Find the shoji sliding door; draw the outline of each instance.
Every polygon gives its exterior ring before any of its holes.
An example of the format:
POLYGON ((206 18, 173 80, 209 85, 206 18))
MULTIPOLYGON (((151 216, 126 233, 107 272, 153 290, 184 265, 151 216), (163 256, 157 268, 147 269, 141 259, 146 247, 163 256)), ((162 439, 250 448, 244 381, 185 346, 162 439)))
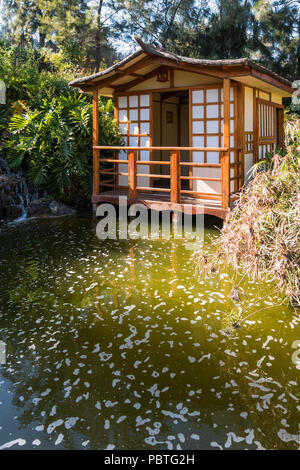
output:
MULTIPOLYGON (((116 104, 117 112, 117 118, 120 131, 124 139, 125 146, 140 147, 151 147, 151 116, 152 98, 151 94, 144 93, 142 94, 133 94, 118 96, 116 104)), ((138 160, 146 161, 150 160, 150 150, 143 150, 138 152, 137 156, 138 160)), ((149 187, 150 177, 138 177, 137 184, 138 187, 149 187)), ((137 172, 144 174, 150 174, 150 165, 138 165, 137 172)), ((118 179, 118 185, 122 187, 128 186, 128 177, 120 175, 118 179)), ((119 172, 128 172, 128 164, 119 164, 119 172)), ((127 160, 127 151, 121 151, 118 157, 122 160, 127 160)))
POLYGON ((263 100, 257 99, 258 113, 258 160, 264 159, 266 152, 271 152, 275 150, 277 142, 277 134, 278 130, 277 121, 277 110, 276 105, 263 100))
MULTIPOLYGON (((200 87, 196 89, 190 90, 190 138, 192 147, 223 147, 223 120, 224 116, 223 101, 223 87, 200 87)), ((190 189, 202 193, 204 198, 205 195, 221 194, 221 182, 217 181, 204 181, 194 180, 190 189)), ((206 164, 220 164, 219 152, 204 152, 194 151, 192 154, 192 161, 206 164)), ((221 178, 221 169, 211 167, 194 167, 192 177, 214 178, 221 178)), ((230 145, 233 149, 235 145, 235 119, 234 88, 230 89, 230 145)), ((235 153, 233 150, 230 154, 232 164, 235 160, 235 153)))

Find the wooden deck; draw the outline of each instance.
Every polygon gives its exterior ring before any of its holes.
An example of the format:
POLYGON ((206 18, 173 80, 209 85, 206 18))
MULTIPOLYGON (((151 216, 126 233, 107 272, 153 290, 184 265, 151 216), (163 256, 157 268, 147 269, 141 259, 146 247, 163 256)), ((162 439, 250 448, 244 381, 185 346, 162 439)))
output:
MULTIPOLYGON (((230 210, 221 207, 221 201, 208 200, 182 196, 180 203, 172 203, 170 200, 170 195, 159 192, 146 193, 138 192, 134 203, 139 204, 144 204, 149 209, 158 211, 172 209, 180 212, 184 211, 186 205, 190 205, 192 214, 198 214, 203 213, 209 215, 215 216, 223 220, 225 220, 230 210)), ((116 190, 114 191, 106 191, 92 197, 92 203, 96 205, 103 203, 110 203, 114 205, 119 205, 119 197, 128 197, 128 191, 124 190, 116 190)), ((134 202, 127 199, 128 205, 134 202)))

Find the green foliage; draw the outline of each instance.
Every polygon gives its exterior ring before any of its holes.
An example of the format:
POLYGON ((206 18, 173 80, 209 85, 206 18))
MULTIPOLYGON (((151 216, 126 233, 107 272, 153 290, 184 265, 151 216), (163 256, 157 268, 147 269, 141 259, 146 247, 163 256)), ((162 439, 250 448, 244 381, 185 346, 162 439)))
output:
MULTIPOLYGON (((90 181, 89 177, 92 159, 92 105, 85 96, 68 94, 57 98, 49 99, 43 99, 39 109, 32 110, 28 108, 21 114, 14 114, 10 121, 9 128, 10 135, 6 140, 4 146, 7 151, 7 159, 11 169, 22 168, 32 183, 44 187, 50 195, 61 198, 72 191, 78 185, 84 187, 86 194, 90 194, 90 181)), ((102 139, 107 146, 119 141, 119 135, 116 127, 113 123, 113 103, 109 100, 100 103, 99 110, 102 139)))
MULTIPOLYGON (((52 53, 46 49, 20 48, 3 41, 0 45, 0 77, 7 85, 7 105, 0 105, 0 121, 1 147, 12 169, 21 168, 32 182, 46 189, 51 196, 63 197, 73 191, 84 189, 86 194, 90 193, 92 157, 92 124, 91 120, 92 110, 91 97, 82 95, 76 90, 68 86, 68 81, 75 77, 76 68, 63 57, 62 53, 52 53)), ((112 101, 104 98, 99 104, 100 136, 102 143, 109 145, 120 143, 119 134, 114 122, 112 101)))

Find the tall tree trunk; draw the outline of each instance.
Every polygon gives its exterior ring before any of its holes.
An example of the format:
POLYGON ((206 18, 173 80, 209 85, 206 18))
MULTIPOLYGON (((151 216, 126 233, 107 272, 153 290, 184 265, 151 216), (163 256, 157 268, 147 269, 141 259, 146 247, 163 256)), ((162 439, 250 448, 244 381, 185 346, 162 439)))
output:
POLYGON ((96 71, 98 71, 100 66, 101 60, 101 16, 103 4, 103 0, 99 0, 97 11, 97 24, 96 39, 95 58, 95 65, 96 71))
POLYGON ((299 16, 298 23, 298 41, 297 48, 296 61, 295 76, 295 80, 300 80, 300 18, 299 16))
POLYGON ((45 47, 46 36, 45 33, 43 33, 39 32, 39 47, 45 47))

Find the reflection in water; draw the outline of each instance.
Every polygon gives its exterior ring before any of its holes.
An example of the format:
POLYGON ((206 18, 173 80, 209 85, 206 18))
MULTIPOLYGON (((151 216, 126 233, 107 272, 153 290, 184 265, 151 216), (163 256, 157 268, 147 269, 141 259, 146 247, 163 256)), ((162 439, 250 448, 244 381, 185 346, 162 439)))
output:
MULTIPOLYGON (((221 448, 242 449, 248 448, 299 449, 299 372, 291 360, 293 341, 299 339, 299 317, 286 307, 268 310, 253 317, 229 337, 224 333, 223 312, 229 305, 228 295, 232 286, 227 272, 219 278, 200 280, 195 274, 191 251, 187 251, 182 240, 113 240, 99 241, 95 236, 95 224, 90 219, 74 218, 26 222, 19 226, 3 228, 0 234, 0 297, 0 338, 7 344, 7 364, 0 366, 0 447, 42 448, 191 449, 221 448)), ((261 286, 244 281, 243 286, 250 300, 260 294, 263 298, 262 305, 276 304, 281 299, 266 296, 271 289, 268 284, 261 286)), ((217 232, 207 228, 206 244, 217 232)))

